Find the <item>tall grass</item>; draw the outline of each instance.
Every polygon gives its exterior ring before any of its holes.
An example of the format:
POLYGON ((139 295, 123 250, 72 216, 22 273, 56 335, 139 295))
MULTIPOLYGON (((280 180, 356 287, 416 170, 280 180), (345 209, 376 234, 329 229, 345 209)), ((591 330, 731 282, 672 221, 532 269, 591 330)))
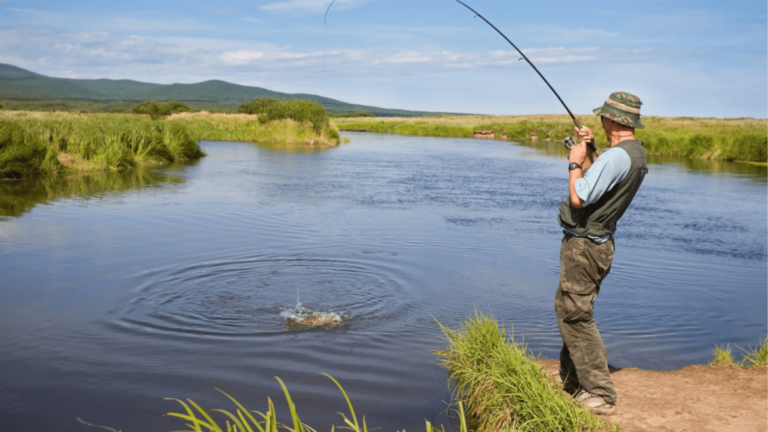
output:
POLYGON ((729 345, 723 345, 717 346, 712 350, 713 360, 709 364, 710 366, 727 365, 734 365, 735 361, 733 355, 732 350, 729 345))
POLYGON ((199 140, 216 140, 262 142, 289 143, 300 143, 310 145, 336 145, 340 143, 338 129, 333 121, 327 121, 326 125, 317 130, 310 120, 300 121, 288 118, 282 119, 274 119, 268 122, 262 122, 263 116, 242 114, 237 115, 212 114, 205 112, 198 113, 186 113, 170 116, 167 121, 183 125, 188 128, 191 134, 199 140))
POLYGON ((618 430, 616 425, 601 419, 575 404, 552 379, 545 375, 526 346, 507 335, 494 318, 476 311, 474 317, 469 317, 459 330, 451 330, 438 323, 448 342, 448 348, 438 352, 440 364, 448 369, 450 378, 454 385, 454 398, 466 406, 471 428, 481 431, 598 431, 618 430))
POLYGON ((197 159, 204 155, 193 136, 182 125, 166 122, 153 122, 146 118, 133 116, 89 116, 60 113, 51 114, 39 113, 6 113, 0 117, 0 178, 18 178, 31 177, 70 170, 117 170, 141 165, 162 164, 197 159))
MULTIPOLYGON (((642 117, 646 128, 637 130, 636 138, 645 142, 646 151, 650 154, 701 158, 717 160, 766 162, 768 158, 768 121, 756 119, 717 119, 658 117, 642 117)), ((559 140, 574 133, 573 124, 568 116, 559 115, 503 116, 454 116, 443 115, 434 117, 406 118, 357 118, 336 120, 342 130, 427 136, 471 138, 477 131, 491 131, 499 138, 506 135, 509 139, 528 140, 533 133, 540 139, 559 140)), ((608 146, 599 118, 592 116, 578 116, 582 123, 594 130, 598 146, 608 146)))
POLYGON ((146 116, 115 114, 102 114, 88 115, 72 113, 10 112, 4 110, 0 115, 0 179, 36 178, 44 175, 75 171, 120 170, 130 167, 164 164, 198 159, 204 155, 197 142, 201 140, 253 141, 317 145, 337 145, 340 141, 337 126, 326 117, 324 125, 318 130, 310 120, 299 121, 288 118, 277 118, 265 122, 261 116, 185 113, 172 115, 165 120, 152 121, 146 116))
POLYGON ((760 341, 756 347, 748 347, 745 349, 740 348, 744 354, 739 366, 744 367, 752 367, 768 365, 768 337, 760 341))
POLYGON ((300 123, 311 122, 314 132, 318 133, 329 127, 329 116, 322 104, 307 100, 289 100, 283 101, 266 97, 264 98, 255 98, 252 102, 244 103, 239 107, 238 112, 246 114, 253 114, 258 115, 258 119, 261 124, 265 124, 277 120, 290 119, 300 123))

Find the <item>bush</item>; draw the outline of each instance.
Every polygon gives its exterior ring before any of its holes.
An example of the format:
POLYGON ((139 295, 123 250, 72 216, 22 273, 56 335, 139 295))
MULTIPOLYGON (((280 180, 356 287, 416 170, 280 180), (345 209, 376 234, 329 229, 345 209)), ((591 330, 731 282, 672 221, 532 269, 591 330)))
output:
POLYGON ((152 101, 146 101, 136 105, 132 109, 133 114, 145 114, 150 116, 154 120, 171 115, 172 114, 184 112, 189 112, 190 108, 185 104, 181 102, 175 101, 160 103, 152 101))
POLYGON ((294 100, 282 101, 271 98, 257 98, 250 102, 240 105, 238 112, 248 114, 254 114, 259 115, 259 122, 262 124, 276 120, 289 119, 302 123, 307 121, 311 123, 315 132, 319 133, 329 125, 329 116, 322 104, 315 102, 304 100, 294 100))
POLYGON ((266 113, 267 109, 272 106, 280 103, 280 101, 276 99, 268 97, 263 98, 256 98, 251 102, 247 102, 240 105, 238 109, 238 113, 255 115, 253 114, 262 114, 266 113))

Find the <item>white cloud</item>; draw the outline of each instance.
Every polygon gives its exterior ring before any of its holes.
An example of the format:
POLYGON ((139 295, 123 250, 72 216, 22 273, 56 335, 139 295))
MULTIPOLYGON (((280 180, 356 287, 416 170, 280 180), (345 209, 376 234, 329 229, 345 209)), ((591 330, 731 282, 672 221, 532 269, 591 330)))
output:
MULTIPOLYGON (((102 32, 67 33, 52 30, 0 29, 0 63, 9 63, 53 77, 129 79, 160 83, 192 83, 215 79, 291 93, 302 92, 327 95, 341 100, 372 105, 440 111, 505 113, 558 112, 556 99, 549 108, 536 87, 547 90, 516 52, 505 50, 479 52, 467 51, 390 50, 360 49, 329 50, 295 49, 280 45, 248 41, 204 38, 123 36, 102 32)), ((622 89, 644 95, 653 114, 684 115, 765 115, 765 98, 758 100, 765 90, 764 75, 754 73, 765 69, 763 62, 752 70, 736 69, 730 74, 720 74, 697 67, 697 52, 627 50, 592 47, 572 48, 550 47, 524 50, 564 97, 575 112, 588 112, 595 104, 594 95, 622 89), (676 66, 683 60, 685 67, 676 66), (705 103, 717 99, 717 104, 705 103)))

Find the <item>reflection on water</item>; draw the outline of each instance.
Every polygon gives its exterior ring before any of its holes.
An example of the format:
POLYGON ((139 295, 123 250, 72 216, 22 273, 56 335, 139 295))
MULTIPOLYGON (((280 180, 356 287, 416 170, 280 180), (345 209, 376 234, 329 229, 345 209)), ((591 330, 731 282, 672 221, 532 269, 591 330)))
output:
POLYGON ((37 180, 15 181, 0 181, 0 216, 10 216, 17 217, 29 211, 39 204, 46 204, 58 199, 75 197, 84 200, 101 199, 107 196, 135 189, 156 188, 163 184, 179 184, 185 181, 183 177, 160 172, 146 168, 137 168, 121 172, 101 172, 45 177, 37 180))
POLYGON ((310 154, 315 153, 320 153, 328 151, 338 146, 309 145, 301 143, 284 143, 262 142, 255 143, 255 145, 260 148, 269 150, 282 151, 292 153, 310 154))

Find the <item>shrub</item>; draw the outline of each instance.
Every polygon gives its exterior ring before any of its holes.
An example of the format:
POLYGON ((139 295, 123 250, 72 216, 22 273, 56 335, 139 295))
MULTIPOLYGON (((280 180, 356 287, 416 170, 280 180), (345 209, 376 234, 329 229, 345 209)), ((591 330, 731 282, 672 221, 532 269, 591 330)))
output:
POLYGON ((240 105, 238 109, 238 113, 247 114, 262 114, 266 113, 267 109, 273 105, 279 104, 281 102, 276 99, 268 97, 263 98, 256 98, 251 102, 247 102, 240 105))
POLYGON ((133 114, 142 114, 149 115, 154 120, 171 115, 172 114, 184 112, 189 112, 190 108, 185 104, 181 102, 175 101, 160 103, 152 101, 146 101, 136 105, 132 109, 133 114))
POLYGON ((264 124, 275 120, 290 119, 302 123, 307 121, 311 123, 315 132, 319 133, 329 125, 329 116, 322 104, 315 102, 304 100, 294 100, 282 101, 271 98, 256 98, 252 102, 244 103, 239 107, 238 112, 248 114, 255 114, 259 116, 259 123, 264 124))

